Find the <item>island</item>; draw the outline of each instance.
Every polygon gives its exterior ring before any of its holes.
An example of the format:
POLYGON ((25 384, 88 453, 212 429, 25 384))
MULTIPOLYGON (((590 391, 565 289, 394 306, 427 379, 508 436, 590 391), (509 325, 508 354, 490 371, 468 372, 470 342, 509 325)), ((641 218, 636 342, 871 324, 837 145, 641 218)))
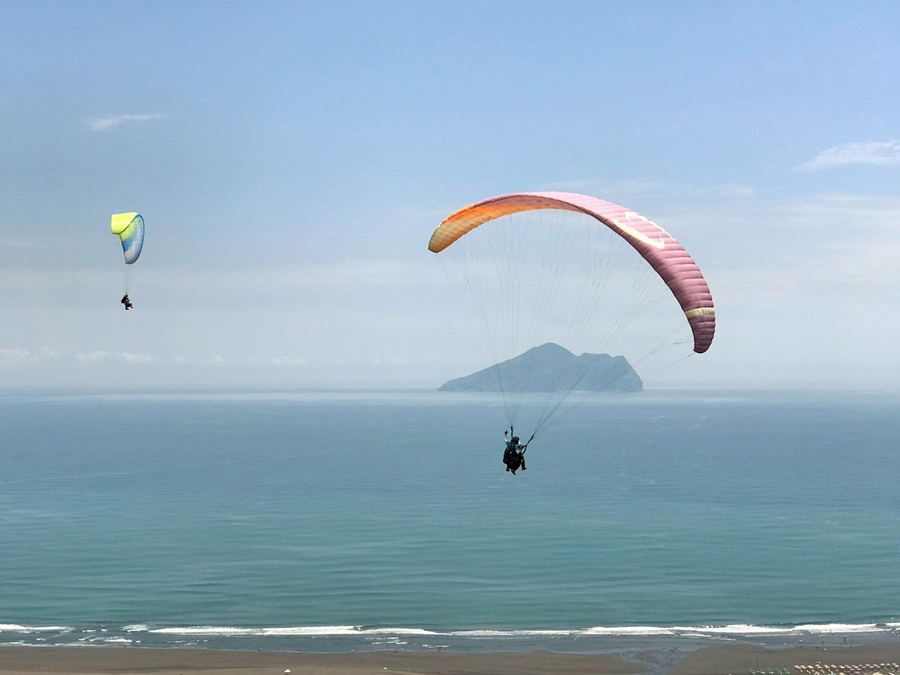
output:
POLYGON ((469 375, 448 381, 440 387, 438 391, 457 392, 498 392, 502 390, 524 392, 553 392, 575 390, 598 392, 639 392, 643 390, 643 382, 624 356, 584 353, 577 357, 562 346, 552 343, 547 343, 531 349, 518 356, 469 375))

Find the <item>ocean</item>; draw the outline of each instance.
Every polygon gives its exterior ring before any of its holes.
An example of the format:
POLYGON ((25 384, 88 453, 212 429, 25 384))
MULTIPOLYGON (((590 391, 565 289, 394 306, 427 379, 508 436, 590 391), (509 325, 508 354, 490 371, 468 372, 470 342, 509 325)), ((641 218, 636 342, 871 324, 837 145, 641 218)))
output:
POLYGON ((323 651, 402 649, 609 651, 647 648, 678 649, 736 640, 773 644, 839 644, 900 639, 900 394, 823 392, 660 391, 595 397, 537 438, 527 450, 528 470, 513 477, 501 465, 505 411, 497 396, 417 391, 384 392, 123 393, 6 393, 0 396, 0 644, 168 646, 323 651))

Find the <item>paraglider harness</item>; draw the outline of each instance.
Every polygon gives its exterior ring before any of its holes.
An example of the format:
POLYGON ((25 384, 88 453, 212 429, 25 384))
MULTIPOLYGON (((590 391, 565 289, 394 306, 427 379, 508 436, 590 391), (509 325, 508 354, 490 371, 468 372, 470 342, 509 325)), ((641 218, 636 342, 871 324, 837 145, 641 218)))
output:
MULTIPOLYGON (((524 455, 528 445, 534 437, 534 433, 525 444, 520 444, 518 437, 514 435, 514 430, 512 425, 507 433, 511 433, 511 437, 506 443, 503 458, 503 462, 506 466, 508 471, 515 475, 518 469, 526 470, 524 455)), ((505 432, 504 437, 507 437, 505 432)))
POLYGON ((125 294, 121 300, 120 302, 125 306, 126 311, 129 310, 133 308, 133 304, 130 300, 127 294, 125 294))

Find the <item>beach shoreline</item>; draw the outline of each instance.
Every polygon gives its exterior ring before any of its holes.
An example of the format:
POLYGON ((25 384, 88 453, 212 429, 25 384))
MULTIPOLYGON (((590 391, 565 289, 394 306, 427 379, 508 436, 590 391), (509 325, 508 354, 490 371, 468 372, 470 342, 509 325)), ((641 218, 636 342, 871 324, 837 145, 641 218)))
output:
MULTIPOLYGON (((754 670, 785 669, 794 674, 794 666, 834 666, 833 672, 841 672, 841 667, 900 663, 900 642, 867 644, 851 647, 796 646, 785 648, 773 648, 755 644, 736 644, 701 648, 686 652, 659 650, 617 654, 577 654, 546 651, 465 653, 445 651, 420 652, 393 650, 369 652, 323 653, 97 646, 70 647, 0 646, 0 675, 24 675, 38 672, 89 675, 112 673, 137 673, 158 675, 282 675, 288 670, 294 675, 370 675, 389 673, 409 675, 588 675, 622 675, 642 673, 676 675, 726 675, 754 670)), ((900 673, 900 669, 890 665, 861 672, 900 673)), ((825 667, 818 672, 830 672, 825 667)))

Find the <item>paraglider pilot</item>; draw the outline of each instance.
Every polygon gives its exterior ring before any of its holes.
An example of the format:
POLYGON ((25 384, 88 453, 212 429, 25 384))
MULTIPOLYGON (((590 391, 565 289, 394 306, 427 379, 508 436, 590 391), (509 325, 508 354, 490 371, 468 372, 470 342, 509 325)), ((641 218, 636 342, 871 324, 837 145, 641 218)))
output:
POLYGON ((521 444, 519 437, 514 435, 513 426, 504 432, 504 440, 506 445, 503 457, 503 463, 507 466, 506 471, 513 473, 515 476, 517 469, 527 470, 525 463, 524 454, 528 444, 521 444))
POLYGON ((133 304, 130 300, 127 294, 125 294, 121 300, 120 302, 125 306, 126 311, 131 309, 133 308, 133 304))

